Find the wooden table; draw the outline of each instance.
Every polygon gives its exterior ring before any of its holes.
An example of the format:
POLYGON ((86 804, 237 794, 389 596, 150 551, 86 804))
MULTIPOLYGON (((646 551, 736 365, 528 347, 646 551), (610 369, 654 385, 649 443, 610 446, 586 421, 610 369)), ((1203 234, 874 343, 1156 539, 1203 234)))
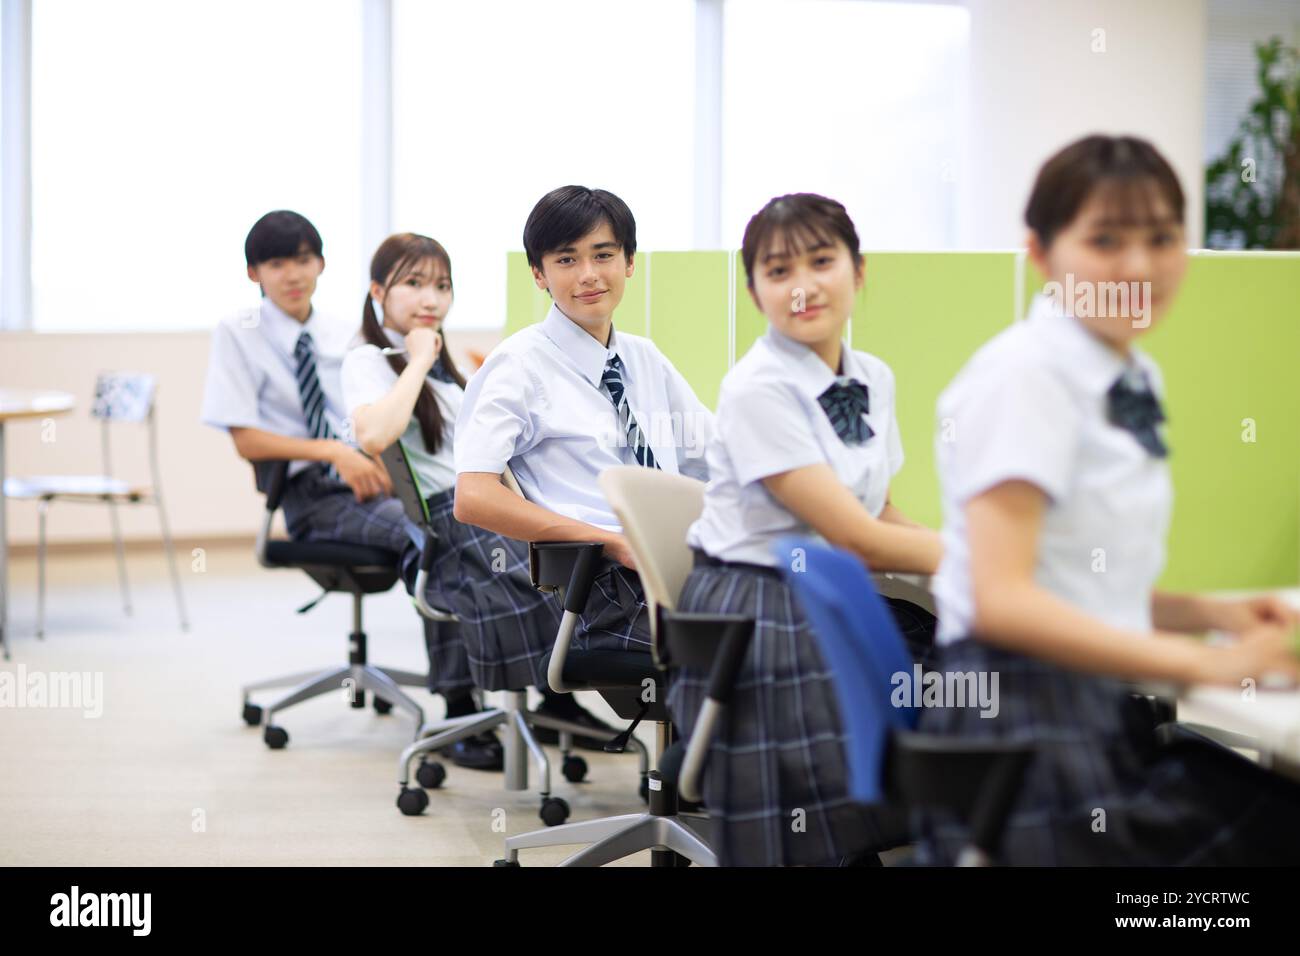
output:
POLYGON ((75 401, 71 394, 59 391, 0 388, 0 647, 6 660, 10 657, 8 638, 8 584, 6 510, 4 491, 6 473, 5 458, 5 426, 10 420, 54 417, 72 411, 75 401))

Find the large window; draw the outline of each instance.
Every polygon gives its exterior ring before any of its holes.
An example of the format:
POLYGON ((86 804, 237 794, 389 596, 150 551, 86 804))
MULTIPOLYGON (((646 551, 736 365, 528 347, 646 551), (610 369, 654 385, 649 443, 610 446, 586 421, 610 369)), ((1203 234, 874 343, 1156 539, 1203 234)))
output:
POLYGON ((691 248, 694 175, 694 4, 689 0, 577 0, 541 3, 524 0, 487 0, 461 4, 397 0, 394 12, 394 228, 429 234, 445 245, 452 259, 457 296, 449 327, 500 327, 504 321, 506 251, 521 249, 523 225, 534 203, 548 190, 568 183, 607 188, 627 201, 638 222, 638 246, 647 249, 691 248))
POLYGON ((844 203, 857 226, 864 249, 943 249, 956 245, 957 175, 962 163, 963 87, 970 15, 964 8, 942 5, 811 0, 732 0, 725 5, 724 38, 723 246, 738 247, 747 220, 771 197, 789 192, 818 191, 844 203))
POLYGON ((175 3, 171 0, 40 0, 33 10, 33 326, 41 331, 197 328, 212 325, 223 313, 257 302, 257 290, 245 276, 242 240, 259 215, 274 208, 292 208, 313 219, 324 239, 327 268, 319 285, 318 306, 358 314, 364 291, 359 234, 360 128, 360 9, 356 0, 232 0, 175 3))

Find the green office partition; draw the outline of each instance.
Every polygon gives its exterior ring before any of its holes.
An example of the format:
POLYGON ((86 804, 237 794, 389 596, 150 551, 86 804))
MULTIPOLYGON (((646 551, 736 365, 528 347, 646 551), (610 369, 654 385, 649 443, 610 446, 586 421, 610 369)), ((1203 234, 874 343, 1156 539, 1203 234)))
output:
POLYGON ((1300 257, 1281 255, 1193 255, 1183 287, 1163 321, 1140 342, 1160 364, 1165 381, 1168 444, 1175 494, 1165 587, 1190 590, 1296 586, 1300 564, 1300 257))
POLYGON ((729 320, 731 301, 729 252, 654 252, 651 258, 649 273, 650 293, 649 336, 690 383, 703 403, 711 408, 715 408, 720 382, 730 365, 731 342, 729 320))
POLYGON ((736 251, 733 258, 735 296, 734 343, 734 359, 737 360, 744 356, 753 343, 766 332, 768 325, 766 318, 758 309, 749 291, 741 251, 736 251))
MULTIPOLYGON (((1164 587, 1193 590, 1294 586, 1300 579, 1300 376, 1294 367, 1300 359, 1300 257, 1282 254, 1199 254, 1192 257, 1185 286, 1165 321, 1141 342, 1164 368, 1175 499, 1164 587)), ((1010 324, 1042 288, 1043 278, 1019 253, 876 253, 868 253, 866 280, 850 326, 854 346, 882 357, 894 370, 898 386, 898 416, 907 461, 892 488, 894 501, 915 520, 937 527, 941 512, 933 457, 936 397, 979 346, 1010 324)), ((767 327, 749 297, 738 252, 657 252, 637 254, 635 273, 615 318, 619 328, 646 332, 683 373, 705 403, 713 408, 722 376, 767 327)), ((508 256, 508 334, 544 317, 551 300, 533 284, 522 252, 508 256)))
POLYGON ((940 393, 979 346, 1011 323, 1014 312, 1015 286, 1015 253, 909 253, 875 252, 866 254, 866 278, 853 314, 851 329, 853 347, 882 358, 894 371, 897 387, 897 414, 906 462, 890 488, 893 502, 913 520, 937 528, 942 520, 934 452, 936 430, 935 405, 940 393))

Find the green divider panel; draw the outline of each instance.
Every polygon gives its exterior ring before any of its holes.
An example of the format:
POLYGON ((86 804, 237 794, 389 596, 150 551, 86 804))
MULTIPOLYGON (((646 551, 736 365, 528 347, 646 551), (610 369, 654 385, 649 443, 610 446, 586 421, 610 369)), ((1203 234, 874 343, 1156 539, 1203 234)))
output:
MULTIPOLYGON (((524 252, 508 252, 507 257, 507 320, 503 335, 507 336, 545 318, 552 300, 546 291, 537 287, 524 252)), ((638 253, 634 259, 634 272, 625 285, 623 298, 614 316, 616 327, 638 334, 646 334, 646 310, 645 306, 647 253, 638 253)))
MULTIPOLYGON (((1300 257, 1276 255, 1205 255, 1193 256, 1185 286, 1164 323, 1141 342, 1165 370, 1175 502, 1164 588, 1191 590, 1293 586, 1300 580, 1300 380, 1295 367, 1300 351, 1296 303, 1300 301, 1300 257)), ((941 512, 933 456, 936 397, 976 349, 1014 319, 1016 283, 1016 253, 880 253, 867 254, 867 279, 851 324, 854 347, 879 355, 893 367, 898 384, 898 415, 907 461, 892 489, 894 501, 913 519, 937 527, 941 512)), ((766 329, 766 321, 750 300, 738 252, 656 252, 637 255, 637 267, 615 318, 619 328, 648 333, 711 408, 724 373, 766 329), (734 301, 734 356, 729 355, 728 296, 734 301)), ((508 255, 508 334, 544 317, 550 298, 534 285, 522 252, 508 255)), ((1021 285, 1025 307, 1043 286, 1043 278, 1026 260, 1021 285)))
POLYGON ((693 387, 701 401, 710 408, 715 408, 720 383, 730 364, 728 315, 729 303, 729 252, 655 252, 651 258, 650 281, 650 337, 693 387))
POLYGON ((507 253, 506 269, 507 315, 503 337, 508 336, 544 318, 551 304, 551 299, 547 293, 536 286, 524 251, 507 253))
POLYGON ((882 358, 893 370, 897 385, 897 415, 905 452, 905 464, 891 486, 891 500, 913 520, 938 529, 942 518, 934 451, 936 429, 935 408, 938 396, 979 346, 1010 324, 1014 310, 1014 253, 917 253, 867 252, 865 284, 854 311, 851 328, 853 347, 882 358))
POLYGON ((748 288, 741 252, 737 251, 734 255, 735 283, 735 360, 740 360, 756 340, 766 332, 768 325, 766 318, 759 310, 752 298, 748 288))
POLYGON ((1162 367, 1167 395, 1167 429, 1175 494, 1164 587, 1181 590, 1294 586, 1300 578, 1300 327, 1296 317, 1300 294, 1300 257, 1199 255, 1192 257, 1184 285, 1163 321, 1140 341, 1162 367))

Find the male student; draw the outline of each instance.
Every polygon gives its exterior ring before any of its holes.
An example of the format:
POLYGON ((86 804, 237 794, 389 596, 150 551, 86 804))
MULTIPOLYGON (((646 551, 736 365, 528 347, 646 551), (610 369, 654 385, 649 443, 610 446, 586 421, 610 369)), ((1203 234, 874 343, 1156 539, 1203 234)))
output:
MULTIPOLYGON (((215 329, 201 416, 203 423, 228 430, 240 455, 248 461, 290 459, 289 480, 282 506, 290 536, 300 540, 336 540, 372 545, 408 555, 413 550, 400 501, 391 497, 392 483, 381 463, 367 457, 350 444, 340 380, 341 362, 354 329, 346 322, 331 321, 312 309, 312 296, 325 265, 321 236, 308 219, 294 212, 281 210, 268 213, 254 224, 244 243, 248 277, 262 288, 262 300, 258 312, 225 318, 215 329)), ((445 697, 448 717, 475 711, 466 655, 457 628, 425 620, 424 627, 430 665, 429 688, 445 697)), ((502 751, 494 736, 486 735, 455 746, 450 755, 458 765, 486 769, 501 768, 502 751)))
MULTIPOLYGON (((622 527, 598 488, 597 477, 608 467, 634 464, 701 478, 707 477, 703 454, 712 432, 712 414, 651 340, 614 327, 614 315, 635 265, 635 219, 624 201, 605 190, 566 185, 543 196, 528 217, 522 240, 535 282, 554 300, 544 321, 516 333, 497 346, 468 384, 456 427, 456 519, 523 541, 591 541, 604 543, 606 558, 597 576, 575 639, 580 646, 649 650, 649 627, 642 589, 622 527), (500 482, 508 465, 526 496, 522 500, 500 482)), ((604 727, 568 697, 547 698, 542 711, 604 727)))

